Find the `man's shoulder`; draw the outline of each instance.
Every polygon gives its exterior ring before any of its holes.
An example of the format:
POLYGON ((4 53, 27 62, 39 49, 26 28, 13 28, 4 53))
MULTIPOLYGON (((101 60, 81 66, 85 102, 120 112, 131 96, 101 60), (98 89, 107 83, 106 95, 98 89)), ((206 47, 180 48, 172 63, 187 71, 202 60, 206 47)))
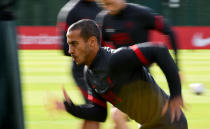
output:
POLYGON ((131 3, 127 3, 128 9, 133 12, 136 12, 137 14, 137 12, 142 14, 143 13, 151 13, 154 11, 152 9, 146 6, 138 5, 140 4, 131 3))
POLYGON ((113 49, 109 47, 101 47, 105 54, 106 53, 111 55, 119 53, 122 51, 127 49, 129 47, 122 47, 115 49, 113 49))
POLYGON ((120 66, 118 64, 125 61, 129 58, 131 58, 133 56, 133 52, 132 49, 131 49, 128 47, 121 47, 117 49, 112 49, 108 47, 102 47, 103 55, 102 53, 101 57, 104 63, 106 62, 107 64, 112 65, 116 65, 120 66))
POLYGON ((128 54, 130 51, 129 47, 121 47, 117 49, 112 49, 108 48, 110 49, 108 50, 110 54, 109 61, 111 62, 115 62, 120 61, 124 58, 128 58, 126 57, 129 56, 128 54))
POLYGON ((115 51, 115 50, 109 47, 101 47, 102 52, 103 54, 101 55, 106 56, 111 56, 115 51))
POLYGON ((117 58, 118 53, 119 55, 119 50, 121 49, 114 49, 107 47, 102 47, 102 52, 101 57, 103 58, 103 62, 106 64, 110 64, 109 63, 114 61, 112 60, 116 60, 117 58))

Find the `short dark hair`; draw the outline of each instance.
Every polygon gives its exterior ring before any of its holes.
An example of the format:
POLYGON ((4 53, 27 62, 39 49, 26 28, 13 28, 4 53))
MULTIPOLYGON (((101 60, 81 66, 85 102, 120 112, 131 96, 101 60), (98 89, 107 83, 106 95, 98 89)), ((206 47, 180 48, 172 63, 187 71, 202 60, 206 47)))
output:
POLYGON ((80 20, 74 23, 69 27, 68 31, 76 30, 79 29, 81 30, 80 35, 86 42, 91 36, 95 36, 97 38, 98 42, 98 44, 100 44, 101 36, 100 28, 98 26, 95 22, 95 21, 88 19, 82 19, 84 20, 80 20))

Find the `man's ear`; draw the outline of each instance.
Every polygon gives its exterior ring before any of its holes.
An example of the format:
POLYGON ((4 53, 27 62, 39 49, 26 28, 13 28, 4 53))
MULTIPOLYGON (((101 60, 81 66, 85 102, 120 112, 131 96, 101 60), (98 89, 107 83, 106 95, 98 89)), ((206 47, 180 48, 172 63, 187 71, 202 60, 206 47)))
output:
POLYGON ((89 45, 90 47, 94 47, 97 43, 97 40, 95 36, 91 36, 88 40, 89 45))

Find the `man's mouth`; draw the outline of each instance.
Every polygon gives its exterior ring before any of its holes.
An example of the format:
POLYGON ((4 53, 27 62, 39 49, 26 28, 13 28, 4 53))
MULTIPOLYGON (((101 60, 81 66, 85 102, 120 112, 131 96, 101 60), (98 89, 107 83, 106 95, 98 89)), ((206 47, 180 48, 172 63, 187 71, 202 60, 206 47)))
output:
POLYGON ((73 60, 75 61, 76 60, 76 56, 72 55, 71 55, 73 60))

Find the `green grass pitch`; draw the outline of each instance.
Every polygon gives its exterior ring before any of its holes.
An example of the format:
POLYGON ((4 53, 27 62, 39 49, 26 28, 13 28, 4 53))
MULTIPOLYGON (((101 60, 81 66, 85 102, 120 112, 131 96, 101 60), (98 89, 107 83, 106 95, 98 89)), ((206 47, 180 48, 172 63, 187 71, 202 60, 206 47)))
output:
MULTIPOLYGON (((55 98, 63 99, 61 88, 62 83, 68 91, 68 93, 74 102, 74 103, 79 104, 83 103, 82 97, 73 80, 71 76, 71 72, 70 67, 71 63, 71 58, 64 56, 60 50, 19 50, 19 59, 21 75, 22 85, 22 93, 23 97, 24 111, 25 123, 26 129, 79 129, 81 120, 68 114, 64 112, 51 111, 46 105, 50 102, 46 101, 51 98, 55 98)), ((182 78, 183 90, 183 94, 187 109, 184 111, 188 120, 189 129, 210 129, 210 50, 180 50, 180 67, 182 78), (204 84, 206 89, 204 94, 200 96, 193 94, 190 89, 189 86, 190 83, 200 83, 204 84)), ((163 88, 168 92, 167 84, 165 78, 159 68, 154 65, 151 71, 159 85, 163 88)), ((113 123, 109 115, 107 121, 101 124, 102 129, 108 129, 113 128, 113 123)), ((137 125, 133 120, 127 123, 133 129, 137 129, 137 125)))

